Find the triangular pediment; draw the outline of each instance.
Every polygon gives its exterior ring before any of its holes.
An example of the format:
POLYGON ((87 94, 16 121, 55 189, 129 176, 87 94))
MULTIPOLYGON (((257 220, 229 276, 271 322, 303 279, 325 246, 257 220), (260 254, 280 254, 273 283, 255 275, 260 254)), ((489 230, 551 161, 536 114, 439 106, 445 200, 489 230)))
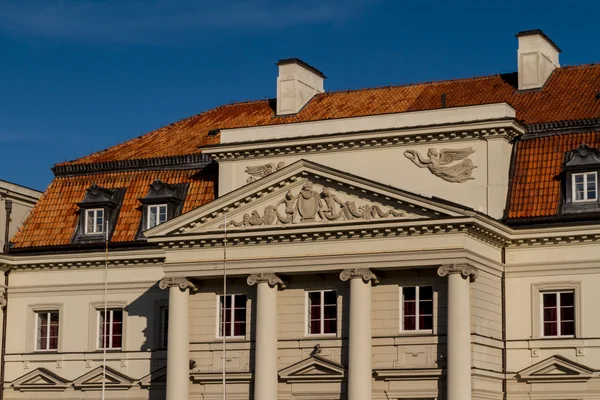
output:
POLYGON ((265 177, 252 182, 211 202, 145 232, 147 238, 174 237, 201 233, 222 232, 227 214, 227 231, 246 231, 272 229, 290 229, 314 227, 332 227, 351 224, 368 224, 372 222, 426 220, 465 216, 465 208, 418 195, 308 161, 300 160, 265 177))
POLYGON ((526 381, 558 381, 565 380, 569 381, 578 380, 586 380, 590 378, 594 372, 594 370, 585 366, 572 361, 564 357, 556 355, 546 359, 523 370, 518 373, 519 379, 526 381))
POLYGON ((145 388, 149 387, 162 386, 166 386, 166 379, 167 371, 166 367, 164 367, 154 371, 146 376, 141 378, 139 382, 141 386, 145 388))
POLYGON ((97 390, 101 389, 104 383, 105 388, 114 389, 127 389, 133 385, 133 380, 125 375, 122 374, 107 366, 105 375, 102 367, 98 367, 76 379, 73 383, 74 387, 85 390, 97 390))
POLYGON ((342 365, 322 357, 315 355, 283 369, 278 372, 280 380, 285 381, 341 381, 343 378, 345 373, 345 369, 342 365))
POLYGON ((24 375, 12 382, 12 386, 15 390, 24 391, 39 391, 37 390, 50 391, 55 390, 62 391, 69 387, 69 381, 64 379, 44 368, 38 368, 24 375))

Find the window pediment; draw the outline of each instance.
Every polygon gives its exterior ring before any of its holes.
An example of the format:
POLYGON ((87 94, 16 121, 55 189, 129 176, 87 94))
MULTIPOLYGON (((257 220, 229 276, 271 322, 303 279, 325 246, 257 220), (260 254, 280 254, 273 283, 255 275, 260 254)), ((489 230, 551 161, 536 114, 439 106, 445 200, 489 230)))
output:
POLYGON ((63 391, 70 386, 70 382, 64 379, 44 368, 38 368, 30 372, 13 381, 11 386, 16 390, 23 391, 63 391))
POLYGON ((103 372, 103 367, 100 366, 76 379, 73 383, 73 386, 78 389, 91 390, 101 390, 103 383, 107 389, 121 389, 126 390, 134 385, 134 380, 120 373, 109 367, 106 367, 105 375, 103 372))
POLYGON ((564 166, 568 168, 571 167, 576 167, 593 165, 600 166, 600 149, 591 148, 585 144, 581 144, 578 148, 569 152, 565 154, 564 166))
POLYGON ((344 378, 345 373, 345 369, 343 365, 327 359, 318 355, 314 355, 279 371, 278 375, 281 380, 287 382, 319 381, 338 382, 344 378))
POLYGON ((108 189, 101 187, 96 184, 94 184, 87 189, 83 200, 79 203, 76 204, 82 208, 103 207, 105 206, 114 208, 118 206, 120 202, 118 194, 120 190, 118 189, 108 189))
POLYGON ((168 184, 156 179, 150 186, 146 196, 140 199, 140 202, 144 204, 155 204, 164 202, 177 204, 182 203, 185 197, 185 192, 187 188, 187 184, 168 184))
POLYGON ((529 367, 524 369, 518 373, 519 379, 528 382, 540 382, 579 381, 586 381, 592 377, 594 370, 585 366, 558 355, 555 355, 529 367))

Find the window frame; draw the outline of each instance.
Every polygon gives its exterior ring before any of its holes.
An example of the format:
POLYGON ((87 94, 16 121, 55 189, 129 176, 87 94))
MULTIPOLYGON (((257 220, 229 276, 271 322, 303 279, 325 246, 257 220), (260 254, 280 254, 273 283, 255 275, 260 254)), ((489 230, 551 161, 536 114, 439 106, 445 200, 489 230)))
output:
POLYGON ((399 287, 399 325, 400 323, 399 332, 405 334, 434 334, 434 328, 436 304, 435 287, 431 284, 418 284, 410 285, 411 284, 399 287), (415 313, 416 322, 415 326, 419 326, 420 290, 421 287, 430 287, 432 292, 431 299, 432 309, 431 316, 432 320, 431 329, 419 329, 407 330, 404 326, 404 294, 403 292, 405 288, 412 288, 416 288, 415 305, 415 313))
POLYGON ((330 288, 332 289, 305 290, 305 336, 308 337, 322 336, 329 337, 337 337, 340 331, 339 322, 340 321, 339 314, 340 307, 339 306, 339 291, 336 289, 330 288), (324 324, 325 320, 324 315, 324 309, 325 305, 324 298, 324 292, 334 292, 336 301, 335 302, 336 311, 335 316, 335 332, 331 333, 324 333, 324 324), (309 297, 310 293, 321 293, 321 306, 320 329, 320 333, 312 333, 309 331, 310 321, 310 312, 309 297))
POLYGON ((597 171, 584 171, 580 172, 571 172, 571 197, 573 203, 577 203, 598 202, 598 175, 597 171), (576 176, 583 176, 584 178, 583 182, 584 188, 584 199, 578 200, 576 194, 576 176), (593 174, 595 185, 595 198, 588 198, 588 190, 587 186, 588 182, 588 176, 593 174))
MULTIPOLYGON (((99 324, 100 312, 104 311, 104 302, 95 302, 90 304, 89 335, 88 335, 90 351, 96 352, 100 352, 104 350, 103 348, 99 346, 100 342, 100 326, 99 324), (93 334, 90 332, 96 332, 93 334)), ((107 301, 107 310, 116 309, 122 310, 122 326, 121 330, 122 342, 120 348, 106 348, 106 352, 111 352, 126 351, 127 315, 127 303, 120 301, 107 301)))
POLYGON ((26 351, 30 353, 56 353, 62 351, 62 342, 64 335, 64 322, 63 303, 43 303, 41 304, 28 304, 26 334, 26 351), (57 311, 59 315, 58 346, 56 350, 37 350, 37 312, 51 312, 53 311, 57 311))
MULTIPOLYGON (((60 324, 61 316, 60 309, 43 309, 39 310, 34 310, 34 336, 33 334, 34 339, 33 350, 36 352, 44 353, 53 352, 58 352, 60 344, 61 332, 61 322, 60 324), (56 338, 56 349, 44 348, 38 348, 39 330, 39 315, 45 314, 48 316, 54 313, 56 313, 58 317, 58 330, 56 338)), ((48 324, 47 335, 46 333, 47 347, 48 347, 50 343, 50 324, 48 324)))
POLYGON ((558 282, 553 282, 535 283, 531 285, 531 295, 532 339, 551 340, 562 340, 575 339, 581 337, 583 331, 582 310, 582 295, 581 282, 577 281, 562 281, 558 282), (545 336, 543 330, 544 319, 543 318, 543 303, 542 294, 551 292, 574 292, 574 335, 564 336, 545 336))
POLYGON ((161 203, 159 204, 149 204, 145 207, 147 208, 146 213, 145 230, 148 230, 157 226, 169 220, 169 205, 165 203, 161 203), (157 215, 157 219, 160 214, 160 208, 161 208, 164 207, 164 210, 165 220, 161 222, 156 223, 154 226, 150 226, 150 219, 151 211, 154 207, 158 210, 157 215))
POLYGON ((99 207, 101 208, 85 208, 84 211, 85 212, 84 219, 84 235, 88 236, 93 235, 104 235, 106 231, 106 217, 107 213, 105 208, 99 207), (94 231, 90 232, 88 229, 88 220, 90 212, 93 212, 94 217, 94 231), (97 218, 98 211, 102 211, 102 231, 96 231, 97 225, 96 221, 98 217, 97 218))
POLYGON ((576 334, 569 335, 565 335, 561 333, 561 324, 562 322, 560 314, 561 304, 561 298, 560 294, 565 293, 573 293, 573 303, 574 313, 573 329, 576 333, 576 323, 577 319, 576 312, 577 311, 576 304, 576 300, 574 290, 569 289, 567 290, 554 290, 542 291, 539 293, 540 297, 540 304, 541 308, 540 312, 541 316, 541 333, 540 331, 541 338, 547 339, 550 338, 556 338, 560 339, 565 338, 574 338, 576 334), (557 326, 557 335, 546 335, 544 332, 544 326, 546 322, 544 319, 544 307, 543 296, 549 294, 556 295, 556 300, 557 318, 556 322, 557 326))
MULTIPOLYGON (((225 338, 228 339, 246 339, 248 331, 249 322, 248 315, 248 304, 249 298, 248 294, 244 293, 228 293, 226 296, 232 296, 231 319, 231 329, 232 335, 226 335, 225 338), (235 296, 245 296, 246 300, 244 304, 245 308, 244 318, 245 328, 243 335, 233 335, 235 323, 235 296)), ((223 339, 223 335, 221 333, 221 298, 225 296, 224 294, 217 294, 216 299, 216 321, 217 319, 216 327, 216 337, 219 339, 223 339)))

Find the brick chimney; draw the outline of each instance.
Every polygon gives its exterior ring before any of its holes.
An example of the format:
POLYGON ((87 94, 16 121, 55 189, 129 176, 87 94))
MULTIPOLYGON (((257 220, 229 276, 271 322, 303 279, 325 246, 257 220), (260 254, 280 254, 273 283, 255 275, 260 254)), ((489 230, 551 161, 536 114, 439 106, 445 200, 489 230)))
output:
POLYGON ((518 40, 518 82, 519 90, 537 89, 542 87, 554 69, 560 67, 559 60, 559 54, 561 51, 552 40, 545 35, 541 30, 520 31, 516 36, 518 40))
POLYGON ((277 79, 277 115, 289 115, 298 113, 316 94, 324 92, 324 83, 325 75, 319 70, 296 58, 280 60, 277 64, 279 69, 279 75, 277 79))

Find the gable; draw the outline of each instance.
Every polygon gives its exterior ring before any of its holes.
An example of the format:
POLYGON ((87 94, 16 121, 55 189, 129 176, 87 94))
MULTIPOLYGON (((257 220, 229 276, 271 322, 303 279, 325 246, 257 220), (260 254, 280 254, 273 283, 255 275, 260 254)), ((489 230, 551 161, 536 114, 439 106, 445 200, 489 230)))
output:
POLYGON ((111 389, 127 389, 133 385, 133 379, 130 378, 120 373, 109 367, 106 367, 106 371, 104 375, 103 367, 98 367, 93 370, 85 374, 78 378, 73 382, 73 387, 84 390, 100 390, 104 382, 106 388, 111 389))
POLYGON ((70 386, 68 381, 64 379, 44 368, 38 368, 30 372, 13 381, 11 385, 15 390, 24 391, 63 391, 70 386))
POLYGON ((226 213, 227 231, 244 230, 254 230, 264 228, 304 228, 318 226, 335 226, 351 223, 366 224, 370 222, 383 220, 392 221, 405 221, 464 216, 467 210, 434 200, 304 160, 301 160, 258 180, 250 183, 208 204, 165 223, 146 232, 146 237, 171 236, 224 231, 226 213))
POLYGON ((338 382, 344 378, 345 373, 345 369, 342 365, 317 355, 315 355, 283 369, 278 372, 280 380, 287 382, 317 381, 338 382))
POLYGON ((527 382, 533 382, 578 381, 584 381, 590 379, 594 370, 585 366, 572 361, 562 356, 557 355, 546 359, 523 370, 518 373, 519 378, 527 382))

